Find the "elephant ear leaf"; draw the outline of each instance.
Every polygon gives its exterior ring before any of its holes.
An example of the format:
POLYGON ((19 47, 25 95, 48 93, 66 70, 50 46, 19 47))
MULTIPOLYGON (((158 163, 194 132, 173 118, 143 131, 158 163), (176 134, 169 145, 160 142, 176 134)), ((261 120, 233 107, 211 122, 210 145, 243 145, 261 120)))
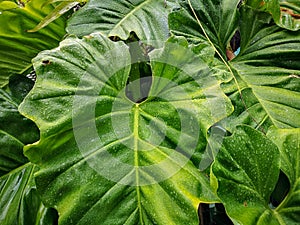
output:
POLYGON ((9 77, 14 74, 22 74, 30 69, 32 66, 31 60, 41 51, 47 49, 51 49, 57 46, 59 42, 65 34, 64 28, 65 24, 64 18, 61 18, 50 24, 45 28, 34 33, 32 33, 26 31, 33 28, 55 8, 52 5, 42 6, 45 1, 31 0, 19 5, 13 1, 1 1, 0 6, 0 67, 1 71, 0 78, 0 87, 7 85, 9 80, 9 77))
MULTIPOLYGON (((19 100, 13 96, 20 96, 20 94, 16 95, 17 94, 11 95, 0 88, 0 108, 1 110, 0 123, 0 187, 1 191, 0 196, 0 223, 3 225, 13 225, 42 224, 52 224, 57 218, 55 210, 46 208, 41 202, 39 195, 37 193, 33 173, 37 170, 36 166, 29 162, 27 158, 23 155, 23 149, 24 145, 35 141, 38 139, 39 133, 37 128, 33 122, 19 114, 18 109, 18 104, 19 100)), ((30 80, 23 77, 17 77, 28 80, 23 80, 14 85, 15 90, 11 90, 12 94, 18 90, 30 86, 30 80)))
POLYGON ((44 203, 59 210, 59 224, 86 224, 92 221, 103 225, 144 224, 194 224, 198 224, 197 208, 200 202, 214 202, 219 201, 210 187, 207 177, 201 173, 192 161, 206 145, 206 135, 208 128, 229 114, 232 109, 229 101, 220 88, 218 82, 212 75, 212 71, 201 58, 204 54, 201 49, 207 46, 193 46, 193 51, 189 50, 188 43, 184 38, 171 38, 160 48, 149 53, 152 76, 146 80, 141 77, 141 82, 147 84, 151 81, 149 95, 135 102, 127 98, 127 83, 131 67, 131 56, 127 45, 122 42, 113 42, 103 34, 95 33, 82 38, 70 37, 63 41, 58 48, 40 53, 33 61, 37 74, 37 83, 20 106, 21 113, 34 120, 42 132, 39 142, 26 146, 25 155, 41 169, 36 173, 36 182, 44 203), (33 109, 40 106, 43 110, 33 111, 33 109))

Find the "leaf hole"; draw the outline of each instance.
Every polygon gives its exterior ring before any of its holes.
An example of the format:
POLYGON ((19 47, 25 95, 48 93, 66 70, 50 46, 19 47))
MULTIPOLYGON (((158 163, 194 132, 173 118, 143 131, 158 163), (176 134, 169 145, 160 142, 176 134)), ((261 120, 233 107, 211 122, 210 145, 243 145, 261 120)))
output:
POLYGON ((136 103, 140 103, 146 100, 148 96, 151 87, 152 81, 152 72, 150 64, 149 59, 148 53, 154 48, 141 42, 135 33, 131 31, 129 38, 125 41, 128 45, 131 57, 131 68, 128 80, 127 81, 126 92, 126 96, 132 101, 136 103))
POLYGON ((47 65, 51 64, 50 60, 43 60, 42 63, 44 66, 47 65))
POLYGON ((146 100, 148 97, 149 92, 151 87, 152 81, 152 77, 150 76, 146 77, 143 77, 139 79, 133 81, 127 84, 126 89, 126 94, 127 98, 136 103, 140 103, 146 100))

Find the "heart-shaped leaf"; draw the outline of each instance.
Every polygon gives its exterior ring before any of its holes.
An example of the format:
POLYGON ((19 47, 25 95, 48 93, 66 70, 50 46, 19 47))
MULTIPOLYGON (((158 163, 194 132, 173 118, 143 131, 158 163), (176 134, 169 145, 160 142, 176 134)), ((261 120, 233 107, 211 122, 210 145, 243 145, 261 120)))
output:
POLYGON ((221 90, 218 82, 212 75, 212 70, 201 60, 203 45, 189 46, 185 38, 172 38, 161 48, 154 50, 149 56, 153 76, 134 81, 152 85, 149 94, 136 103, 132 101, 126 96, 127 82, 132 62, 128 47, 122 42, 113 42, 101 34, 93 34, 80 39, 71 37, 61 42, 59 48, 41 53, 33 61, 38 76, 35 86, 20 107, 22 113, 36 122, 41 131, 41 140, 35 144, 26 146, 26 155, 41 168, 36 175, 38 189, 42 195, 43 202, 58 209, 60 224, 84 224, 91 222, 111 225, 136 224, 198 224, 197 209, 199 203, 219 201, 211 189, 207 178, 195 167, 206 144, 206 133, 209 127, 231 113, 231 104, 221 90), (44 109, 39 111, 32 110, 37 107, 44 109))

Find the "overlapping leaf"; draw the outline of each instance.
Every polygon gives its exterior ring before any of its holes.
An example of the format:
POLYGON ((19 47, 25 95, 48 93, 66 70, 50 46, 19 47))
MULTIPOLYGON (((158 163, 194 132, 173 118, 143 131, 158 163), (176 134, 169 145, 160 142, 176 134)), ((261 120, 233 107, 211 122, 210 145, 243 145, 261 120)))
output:
POLYGON ((235 223, 246 224, 278 224, 282 225, 299 224, 299 218, 300 203, 299 198, 299 154, 299 129, 283 129, 271 128, 268 133, 267 137, 258 132, 247 126, 239 126, 237 130, 232 137, 225 138, 222 149, 218 155, 213 166, 213 172, 219 182, 218 194, 224 204, 229 215, 235 223), (285 198, 278 207, 274 209, 269 203, 271 194, 276 184, 280 167, 290 180, 290 189, 285 198), (275 145, 267 138, 268 137, 277 145, 275 145))
POLYGON ((8 83, 9 76, 13 74, 21 74, 27 70, 32 66, 31 60, 41 51, 46 49, 50 49, 57 46, 65 33, 64 29, 65 25, 65 19, 62 18, 57 20, 39 32, 33 33, 28 33, 27 30, 34 28, 45 16, 53 10, 53 6, 49 5, 42 8, 44 1, 33 0, 19 5, 14 2, 16 1, 1 1, 0 6, 0 66, 1 70, 0 81, 0 87, 2 87, 8 83))
MULTIPOLYGON (((170 14, 169 25, 174 35, 185 36, 191 44, 189 45, 185 38, 173 37, 148 55, 153 77, 129 78, 133 63, 128 46, 121 42, 113 42, 106 37, 117 36, 125 40, 133 32, 146 43, 145 40, 165 40, 169 32, 166 20, 174 1, 91 1, 69 21, 68 32, 79 35, 82 39, 71 37, 61 43, 59 48, 42 53, 33 61, 39 77, 33 91, 27 97, 19 109, 27 117, 33 120, 41 130, 40 141, 25 147, 30 164, 22 154, 23 144, 36 141, 31 122, 19 116, 16 107, 25 94, 11 80, 10 87, 13 97, 2 91, 0 132, 1 155, 1 202, 0 224, 14 224, 17 218, 24 224, 54 223, 55 213, 40 205, 32 175, 37 168, 32 163, 36 163, 42 169, 36 173, 39 193, 47 206, 59 209, 59 224, 198 224, 197 207, 200 202, 224 202, 227 213, 236 224, 296 224, 299 220, 298 174, 299 129, 271 129, 268 135, 275 142, 273 143, 261 133, 247 126, 236 126, 242 123, 267 131, 272 124, 278 128, 300 127, 300 33, 288 31, 277 26, 278 15, 273 13, 272 15, 252 8, 260 8, 260 1, 246 1, 255 5, 245 5, 238 9, 239 0, 180 0, 182 8, 170 14), (222 80, 222 87, 236 107, 232 115, 221 123, 230 131, 236 130, 233 136, 224 139, 222 151, 218 155, 213 167, 214 178, 219 182, 218 192, 220 200, 212 190, 217 190, 217 181, 211 189, 207 178, 197 169, 200 166, 209 166, 220 146, 225 132, 223 128, 211 135, 207 145, 206 135, 211 126, 233 112, 230 103, 219 87, 222 80), (285 199, 275 211, 269 207, 269 199, 278 179, 280 160, 282 157, 281 168, 290 180, 291 189, 285 199), (241 34, 241 54, 228 63, 226 53, 230 40, 238 28, 241 34), (134 102, 127 95, 141 84, 152 85, 148 95, 139 89, 134 102), (26 126, 28 132, 18 132, 16 121, 20 122, 20 127, 26 126), (213 154, 201 155, 206 146, 213 154), (105 34, 89 34, 97 30, 105 34), (217 56, 213 62, 214 50, 217 56), (205 64, 216 67, 213 70, 205 64), (27 204, 31 205, 29 213, 27 204)), ((279 19, 289 18, 287 26, 296 28, 297 3, 281 1, 282 6, 288 2, 282 12, 289 14, 279 19)), ((28 69, 28 61, 20 67, 9 64, 9 73, 17 73, 28 69)), ((28 45, 14 47, 5 35, 5 48, 26 51, 28 45)), ((27 6, 26 16, 32 15, 38 1, 31 1, 27 6)), ((41 37, 50 36, 51 42, 59 40, 53 30, 50 33, 41 31, 41 37)), ((22 41, 20 43, 30 43, 23 35, 28 33, 18 33, 22 41)), ((7 18, 21 9, 5 11, 7 18)), ((44 39, 38 42, 35 53, 42 48, 44 39)), ((13 53, 2 58, 12 63, 13 53)), ((274 7, 276 1, 268 1, 267 7, 274 7)), ((0 6, 9 9, 9 5, 0 3, 0 6)))
POLYGON ((280 0, 280 7, 281 11, 280 24, 282 24, 283 27, 291 30, 295 30, 295 31, 300 29, 300 2, 295 0, 280 0))
POLYGON ((41 168, 36 175, 38 188, 45 203, 58 209, 60 216, 60 224, 85 224, 91 221, 103 224, 198 224, 197 208, 200 201, 209 202, 218 200, 210 188, 208 181, 189 160, 206 145, 205 135, 208 128, 231 112, 231 106, 219 86, 218 81, 211 76, 211 71, 200 58, 202 46, 194 46, 192 51, 188 50, 188 45, 185 39, 171 39, 164 48, 153 51, 150 55, 152 72, 152 85, 147 99, 139 103, 134 103, 126 97, 126 84, 130 70, 131 59, 128 48, 121 42, 113 42, 99 34, 94 34, 81 39, 71 37, 62 42, 59 48, 39 54, 34 63, 38 76, 37 83, 20 107, 21 113, 35 121, 41 130, 41 140, 35 144, 26 147, 26 155, 41 168), (36 106, 44 109, 39 111, 32 111, 36 106))
POLYGON ((79 36, 83 36, 98 31, 110 36, 117 36, 124 40, 126 40, 129 36, 130 32, 135 32, 140 39, 145 40, 158 40, 162 41, 167 39, 169 33, 168 28, 168 14, 171 8, 175 5, 174 1, 152 0, 139 0, 135 1, 125 0, 116 1, 106 0, 99 1, 95 0, 90 0, 85 6, 70 19, 67 27, 67 31, 72 34, 75 34, 79 36))

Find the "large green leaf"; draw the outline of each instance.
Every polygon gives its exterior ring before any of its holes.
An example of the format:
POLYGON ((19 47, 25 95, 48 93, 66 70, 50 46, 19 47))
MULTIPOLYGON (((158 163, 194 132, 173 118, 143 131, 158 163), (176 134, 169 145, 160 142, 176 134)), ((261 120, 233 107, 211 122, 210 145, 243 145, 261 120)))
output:
POLYGON ((300 133, 300 129, 271 129, 268 135, 271 139, 278 147, 280 151, 281 161, 281 168, 288 178, 290 182, 290 189, 286 197, 276 210, 278 214, 284 223, 285 224, 295 224, 299 223, 300 219, 300 194, 299 196, 300 188, 300 133))
POLYGON ((65 25, 65 19, 61 18, 50 24, 45 28, 35 33, 28 33, 27 30, 34 28, 37 24, 53 10, 53 6, 49 5, 42 8, 44 1, 33 0, 19 5, 13 1, 1 1, 0 6, 0 67, 1 71, 0 78, 0 87, 2 87, 8 83, 9 76, 13 74, 21 74, 32 66, 31 60, 41 51, 47 49, 51 49, 57 46, 59 41, 60 41, 65 33, 64 29, 65 25))
POLYGON ((224 139, 223 146, 216 158, 212 170, 217 179, 219 184, 217 193, 225 207, 228 214, 236 224, 250 225, 254 224, 263 225, 270 224, 274 225, 278 224, 290 224, 288 223, 283 223, 277 212, 273 210, 269 207, 270 196, 277 182, 279 171, 279 167, 280 161, 279 152, 275 144, 274 144, 261 133, 248 126, 239 126, 233 136, 224 139))
POLYGON ((83 36, 98 31, 110 36, 117 36, 124 40, 126 40, 129 36, 130 32, 135 32, 140 40, 158 40, 162 41, 167 39, 169 32, 167 19, 169 11, 174 5, 173 1, 153 0, 138 0, 134 1, 130 0, 117 0, 119 1, 104 0, 100 1, 96 0, 90 0, 87 4, 72 17, 68 22, 67 31, 72 34, 76 34, 78 36, 83 36))
POLYGON ((171 38, 164 47, 151 52, 150 61, 152 72, 152 78, 141 78, 141 82, 153 82, 148 96, 136 103, 126 97, 126 85, 132 64, 128 47, 121 42, 113 42, 101 34, 93 34, 80 39, 71 37, 61 42, 59 48, 41 53, 33 61, 38 76, 36 84, 19 108, 22 113, 36 122, 41 131, 41 140, 35 144, 26 146, 26 154, 32 162, 36 163, 40 168, 36 175, 38 189, 46 205, 57 208, 60 215, 59 224, 126 224, 198 224, 197 209, 199 203, 218 201, 211 189, 207 179, 189 159, 193 158, 196 162, 201 149, 205 148, 206 140, 205 136, 208 128, 231 112, 231 105, 220 89, 218 81, 212 76, 210 68, 201 60, 203 45, 190 46, 194 51, 189 50, 187 41, 182 38, 171 38))
MULTIPOLYGON (((207 38, 211 41, 218 51, 222 51, 219 55, 224 66, 224 71, 231 74, 231 81, 224 82, 223 89, 230 97, 235 106, 235 110, 232 116, 226 119, 223 124, 228 129, 232 131, 236 125, 244 123, 263 130, 267 130, 270 125, 274 125, 279 128, 286 128, 299 127, 300 123, 299 119, 300 115, 300 84, 299 80, 300 74, 300 33, 285 30, 275 25, 270 14, 253 9, 245 5, 239 9, 233 7, 229 8, 230 4, 224 1, 211 1, 211 4, 204 4, 203 1, 190 1, 199 21, 195 17, 192 9, 186 10, 190 5, 183 4, 183 9, 170 15, 170 27, 175 34, 180 34, 195 39, 199 37, 207 42, 207 38), (212 28, 216 22, 210 21, 202 16, 202 11, 216 11, 221 7, 223 10, 228 9, 228 15, 236 15, 238 20, 238 9, 241 15, 239 24, 241 39, 241 51, 239 55, 228 63, 225 57, 226 53, 224 48, 229 42, 229 38, 224 37, 224 31, 212 32, 212 28), (178 24, 187 22, 194 29, 184 29, 184 26, 171 25, 174 20, 178 20, 178 24), (202 36, 200 24, 204 29, 202 32, 207 32, 207 37, 202 36), (223 37, 220 42, 216 41, 219 37, 223 37), (200 9, 199 4, 206 6, 200 9), (214 6, 215 10, 207 10, 214 6), (198 23, 198 30, 196 26, 198 23)), ((231 37, 237 28, 237 24, 227 31, 230 33, 225 37, 231 37)), ((221 27, 231 27, 232 24, 230 20, 224 20, 221 27)))
MULTIPOLYGON (((18 102, 14 97, 0 89, 0 121, 0 181, 0 223, 3 225, 14 225, 41 224, 53 224, 56 218, 55 211, 48 209, 41 203, 40 198, 36 191, 35 183, 33 178, 33 174, 36 168, 33 164, 29 163, 27 158, 23 154, 23 149, 24 143, 30 143, 36 141, 38 138, 38 130, 34 123, 20 115, 17 110, 18 102)), ((23 87, 26 91, 26 80, 14 85, 15 90, 12 90, 12 93, 23 87)))

